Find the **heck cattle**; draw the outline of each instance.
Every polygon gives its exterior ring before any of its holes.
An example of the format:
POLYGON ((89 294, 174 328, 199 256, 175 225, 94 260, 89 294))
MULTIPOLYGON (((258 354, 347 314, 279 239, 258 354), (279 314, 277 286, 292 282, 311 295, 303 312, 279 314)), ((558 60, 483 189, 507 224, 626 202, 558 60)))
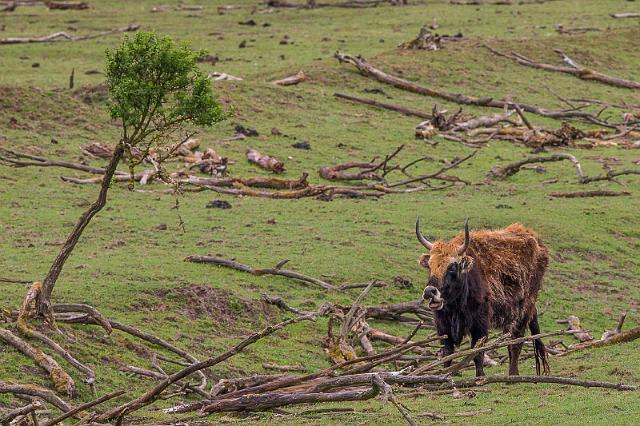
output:
MULTIPOLYGON (((472 347, 480 338, 488 336, 489 328, 498 328, 514 337, 524 336, 527 325, 533 335, 540 333, 535 304, 548 263, 548 250, 536 233, 517 223, 500 230, 485 230, 470 232, 466 220, 463 233, 448 241, 429 242, 420 231, 419 218, 416 223, 416 234, 419 241, 430 251, 420 257, 420 264, 430 270, 430 276, 423 294, 434 314, 437 332, 448 337, 444 340, 443 355, 450 355, 466 335, 470 335, 472 347)), ((535 339, 534 346, 537 375, 542 364, 544 374, 550 373, 545 346, 540 339, 535 339)), ((518 375, 518 358, 523 344, 509 345, 509 375, 518 375)), ((483 375, 483 354, 478 354, 474 359, 477 377, 483 375)))

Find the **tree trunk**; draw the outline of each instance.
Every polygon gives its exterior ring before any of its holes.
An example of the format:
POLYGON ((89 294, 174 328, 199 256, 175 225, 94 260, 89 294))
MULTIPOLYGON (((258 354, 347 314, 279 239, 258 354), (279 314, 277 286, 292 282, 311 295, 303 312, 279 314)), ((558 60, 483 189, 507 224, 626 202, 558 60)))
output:
POLYGON ((98 197, 94 203, 82 214, 74 228, 67 238, 59 253, 50 268, 43 282, 42 290, 36 304, 37 312, 37 316, 52 320, 53 318, 50 300, 53 289, 65 263, 74 249, 82 233, 93 217, 105 206, 107 199, 107 194, 113 177, 124 152, 124 145, 121 141, 116 147, 110 161, 105 171, 98 197))

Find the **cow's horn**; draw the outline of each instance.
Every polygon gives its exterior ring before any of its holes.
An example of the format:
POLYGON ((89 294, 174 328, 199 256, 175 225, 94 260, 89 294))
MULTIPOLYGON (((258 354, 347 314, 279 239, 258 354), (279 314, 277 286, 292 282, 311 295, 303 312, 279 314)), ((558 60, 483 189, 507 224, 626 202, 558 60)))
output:
POLYGON ((415 225, 416 235, 421 244, 428 249, 431 250, 433 246, 433 244, 426 239, 422 234, 420 231, 420 221, 419 216, 416 221, 416 227, 415 225))
POLYGON ((468 218, 469 217, 465 218, 464 231, 464 242, 458 249, 458 255, 462 256, 463 255, 464 255, 468 248, 470 241, 469 229, 468 224, 468 218))

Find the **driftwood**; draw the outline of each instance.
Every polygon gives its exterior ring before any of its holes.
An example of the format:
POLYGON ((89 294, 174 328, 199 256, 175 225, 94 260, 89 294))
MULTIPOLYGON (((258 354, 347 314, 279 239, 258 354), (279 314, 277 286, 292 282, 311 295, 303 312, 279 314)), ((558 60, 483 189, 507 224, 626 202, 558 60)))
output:
POLYGON ((73 407, 56 395, 53 391, 31 384, 17 384, 0 381, 0 394, 8 394, 21 395, 39 398, 49 403, 65 413, 73 409, 73 407))
POLYGON ((40 43, 53 42, 68 41, 72 42, 98 38, 99 37, 120 33, 137 31, 141 25, 133 24, 128 25, 127 27, 117 28, 111 30, 83 36, 71 36, 65 32, 57 32, 46 36, 38 37, 12 37, 0 39, 0 45, 28 43, 40 43))
POLYGON ((555 51, 562 56, 563 60, 568 66, 560 66, 538 62, 523 55, 514 52, 507 54, 498 51, 486 45, 483 46, 496 55, 509 59, 521 65, 553 72, 558 72, 572 75, 578 78, 585 80, 595 81, 612 86, 635 89, 640 89, 640 82, 632 81, 609 76, 594 70, 583 67, 562 52, 556 49, 555 51))
POLYGON ((579 181, 582 182, 584 178, 584 174, 581 166, 576 157, 570 154, 554 154, 554 155, 543 157, 529 157, 519 161, 502 166, 494 166, 487 175, 492 178, 503 179, 511 176, 519 172, 524 165, 533 163, 550 162, 568 160, 574 165, 579 181))
POLYGON ((299 72, 292 76, 277 80, 273 81, 272 84, 274 84, 284 86, 295 85, 300 83, 306 80, 306 76, 304 72, 301 69, 299 72))
POLYGON ((266 170, 271 171, 275 173, 281 173, 285 170, 284 168, 284 164, 278 160, 270 156, 261 154, 260 152, 254 149, 248 149, 246 153, 247 158, 249 162, 253 163, 266 170))
POLYGON ((6 344, 12 346, 26 356, 31 359, 48 373, 57 391, 72 396, 75 394, 75 384, 73 380, 59 364, 53 358, 26 342, 22 339, 6 329, 0 328, 0 339, 6 344))
MULTIPOLYGON (((363 75, 371 77, 377 80, 400 89, 427 96, 444 99, 451 102, 464 105, 470 105, 504 109, 511 107, 514 103, 506 101, 496 100, 490 97, 478 97, 462 95, 449 92, 439 89, 434 89, 426 87, 405 79, 388 74, 372 66, 362 57, 355 57, 351 55, 338 52, 334 55, 339 61, 351 64, 357 68, 363 75)), ((610 127, 614 127, 614 125, 604 122, 593 115, 582 111, 558 111, 548 109, 534 105, 519 103, 520 108, 524 111, 545 117, 557 119, 578 119, 610 127)))
POLYGON ((334 96, 340 99, 343 99, 376 107, 393 111, 409 116, 414 116, 428 120, 429 120, 433 117, 429 114, 428 114, 400 106, 390 104, 381 102, 375 100, 357 97, 341 93, 334 93, 334 96))
POLYGON ((553 192, 549 194, 551 197, 558 198, 576 198, 599 197, 625 196, 632 195, 627 191, 621 191, 599 190, 593 190, 591 191, 563 192, 553 192))
POLYGON ((275 275, 282 276, 314 284, 326 289, 336 290, 336 286, 313 277, 308 276, 297 272, 281 269, 289 260, 282 261, 272 268, 256 269, 244 264, 239 263, 235 261, 212 256, 203 256, 193 255, 185 258, 184 260, 188 262, 199 263, 207 263, 227 267, 259 276, 264 275, 275 275))

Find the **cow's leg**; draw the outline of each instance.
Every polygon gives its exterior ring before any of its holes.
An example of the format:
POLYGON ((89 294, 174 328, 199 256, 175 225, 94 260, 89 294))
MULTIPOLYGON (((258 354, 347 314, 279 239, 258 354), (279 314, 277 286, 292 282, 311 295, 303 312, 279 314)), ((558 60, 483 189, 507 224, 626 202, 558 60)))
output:
MULTIPOLYGON (((445 357, 454 353, 454 350, 455 346, 453 340, 450 338, 446 338, 443 343, 443 347, 442 351, 443 357, 445 357)), ((448 361, 444 363, 444 367, 447 368, 451 365, 452 361, 448 361)))
MULTIPOLYGON (((541 363, 542 365, 543 374, 548 375, 550 374, 550 368, 548 362, 548 358, 545 346, 541 339, 535 339, 534 342, 534 353, 536 364, 536 371, 537 375, 541 375, 541 363)), ((529 324, 529 328, 532 335, 540 334, 540 328, 538 322, 537 313, 535 313, 529 324)))
MULTIPOLYGON (((519 369, 518 367, 519 357, 523 344, 522 342, 518 344, 513 344, 508 347, 509 353, 509 375, 519 375, 519 369)), ((523 319, 513 326, 511 330, 511 338, 518 338, 523 337, 525 332, 526 326, 528 322, 523 319)))
MULTIPOLYGON (((475 348, 477 341, 484 337, 488 337, 488 331, 485 327, 479 326, 475 326, 470 329, 471 335, 471 346, 475 348)), ((480 352, 474 357, 474 361, 476 373, 476 377, 484 376, 483 366, 484 352, 480 352)))

